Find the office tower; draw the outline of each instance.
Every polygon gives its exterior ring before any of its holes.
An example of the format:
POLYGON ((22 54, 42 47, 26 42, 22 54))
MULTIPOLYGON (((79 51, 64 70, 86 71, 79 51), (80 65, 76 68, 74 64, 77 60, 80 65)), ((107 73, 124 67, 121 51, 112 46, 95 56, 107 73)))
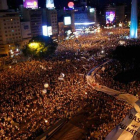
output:
POLYGON ((42 11, 39 9, 26 9, 22 7, 21 6, 20 12, 21 10, 22 20, 25 21, 29 21, 30 23, 31 33, 32 37, 42 35, 42 11))

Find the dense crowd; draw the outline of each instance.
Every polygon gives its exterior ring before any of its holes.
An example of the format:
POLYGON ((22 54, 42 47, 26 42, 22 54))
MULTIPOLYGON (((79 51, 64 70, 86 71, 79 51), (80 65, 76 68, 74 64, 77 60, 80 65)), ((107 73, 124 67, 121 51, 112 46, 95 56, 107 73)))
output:
POLYGON ((114 79, 115 76, 123 71, 125 71, 123 72, 127 71, 131 69, 134 69, 132 64, 128 63, 124 64, 126 65, 122 67, 122 64, 121 66, 120 62, 113 60, 115 61, 110 62, 110 63, 105 65, 101 68, 98 71, 96 75, 96 78, 98 82, 102 85, 104 85, 113 89, 124 92, 129 93, 134 95, 138 95, 137 94, 140 90, 140 82, 138 81, 133 81, 126 84, 127 83, 123 83, 115 80, 114 79))
POLYGON ((94 123, 92 123, 87 135, 86 139, 93 140, 104 140, 105 138, 115 126, 119 124, 125 117, 128 113, 131 108, 131 106, 124 103, 124 102, 116 100, 115 98, 101 92, 97 92, 97 90, 94 94, 94 97, 92 97, 92 103, 95 108, 94 111, 93 115, 95 116, 93 117, 98 119, 95 119, 94 123), (97 123, 98 121, 98 125, 97 123))
POLYGON ((57 60, 53 62, 49 61, 31 61, 23 63, 20 63, 7 69, 7 70, 0 73, 0 97, 1 95, 0 102, 1 102, 0 106, 1 108, 0 113, 1 113, 0 117, 1 139, 13 139, 20 138, 24 139, 29 138, 34 138, 39 133, 44 131, 57 121, 62 118, 70 118, 74 114, 81 108, 87 104, 82 102, 86 99, 85 88, 86 82, 84 77, 86 73, 82 65, 87 62, 84 60, 80 61, 74 60, 68 61, 70 60, 60 61, 57 60), (47 82, 49 86, 46 94, 43 93, 44 85, 47 82), (65 75, 64 79, 58 79, 62 74, 65 75))
MULTIPOLYGON (((106 30, 108 31, 103 31, 100 33, 96 33, 95 35, 91 34, 92 35, 86 35, 80 36, 76 39, 67 40, 60 42, 58 47, 57 52, 69 51, 76 52, 79 50, 86 50, 101 49, 110 50, 108 49, 115 48, 117 46, 120 40, 125 40, 125 37, 128 36, 129 32, 129 30, 127 29, 123 30, 119 29, 120 30, 116 29, 114 31, 114 29, 110 31, 106 30)), ((132 41, 131 43, 133 43, 132 41)))
MULTIPOLYGON (((88 71, 95 66, 105 61, 106 58, 102 59, 98 59, 99 52, 95 55, 88 53, 87 52, 93 49, 102 49, 104 48, 107 53, 111 46, 112 47, 115 48, 120 40, 119 35, 122 34, 127 34, 126 31, 119 30, 116 34, 110 35, 106 32, 103 34, 94 35, 94 36, 89 35, 81 37, 75 40, 69 40, 59 43, 58 49, 56 51, 56 55, 53 59, 37 61, 38 60, 32 60, 18 63, 14 65, 10 66, 3 71, 0 72, 0 139, 7 140, 33 139, 44 132, 49 128, 55 123, 64 118, 70 119, 74 115, 81 109, 89 103, 94 106, 93 112, 98 113, 93 117, 98 117, 98 121, 101 125, 93 124, 89 132, 87 139, 94 139, 102 140, 108 134, 110 130, 124 118, 128 111, 131 107, 122 102, 115 99, 103 93, 95 91, 87 85, 85 77, 88 71), (46 90, 44 85, 46 82, 49 86, 46 90)), ((116 70, 114 70, 114 63, 111 65, 106 65, 104 70, 98 71, 100 78, 97 79, 105 85, 111 87, 112 83, 106 80, 111 78, 112 74, 116 74, 122 67, 116 64, 116 70)), ((113 85, 114 89, 118 89, 118 83, 116 83, 116 86, 113 85)), ((122 86, 122 90, 127 87, 122 86)))

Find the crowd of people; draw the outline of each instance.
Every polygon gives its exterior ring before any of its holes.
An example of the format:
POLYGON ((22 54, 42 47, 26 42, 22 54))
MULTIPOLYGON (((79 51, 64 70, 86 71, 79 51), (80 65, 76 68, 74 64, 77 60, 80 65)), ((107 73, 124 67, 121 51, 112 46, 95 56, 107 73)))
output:
POLYGON ((86 140, 104 140, 106 136, 110 133, 112 129, 118 125, 125 117, 128 113, 131 108, 131 106, 121 101, 116 100, 115 98, 108 95, 104 93, 95 91, 97 92, 94 93, 94 97, 91 98, 93 99, 92 102, 93 106, 95 107, 93 115, 94 115, 93 119, 96 118, 94 122, 95 123, 92 123, 87 135, 86 140))
POLYGON ((80 60, 74 60, 68 61, 70 60, 61 61, 57 60, 53 62, 51 61, 36 61, 32 60, 27 62, 21 63, 11 67, 0 73, 0 96, 1 96, 0 100, 1 104, 0 105, 1 109, 0 114, 0 131, 1 133, 0 138, 3 139, 25 139, 30 138, 32 139, 42 132, 48 129, 49 127, 60 119, 65 118, 70 118, 74 114, 81 108, 86 105, 86 101, 84 105, 83 102, 87 97, 85 93, 86 87, 85 89, 86 84, 85 77, 86 71, 83 65, 87 63, 86 60, 78 61, 80 60), (44 83, 48 83, 49 87, 47 89, 47 93, 44 94, 44 83), (63 79, 58 79, 63 73, 63 79))
POLYGON ((75 39, 67 40, 60 42, 58 47, 57 52, 63 52, 68 51, 77 52, 77 50, 87 50, 89 51, 95 49, 102 49, 102 48, 106 50, 108 50, 112 48, 116 48, 116 47, 118 44, 120 40, 125 40, 125 37, 129 35, 129 30, 127 29, 123 30, 119 29, 120 30, 116 29, 114 29, 109 31, 107 30, 103 31, 99 33, 96 33, 94 36, 93 34, 80 36, 75 39))
POLYGON ((104 85, 110 88, 120 91, 127 93, 128 93, 132 94, 136 96, 137 94, 140 90, 140 82, 136 80, 131 82, 125 83, 120 82, 115 80, 114 79, 115 76, 123 71, 123 72, 127 71, 131 69, 133 69, 133 65, 129 63, 126 63, 125 66, 122 66, 119 61, 115 61, 115 60, 111 62, 110 63, 105 65, 101 68, 98 71, 96 75, 96 78, 98 82, 102 85, 104 85))
MULTIPOLYGON (((96 35, 88 35, 80 37, 77 39, 69 40, 59 43, 58 49, 56 50, 56 54, 53 59, 41 60, 42 61, 32 60, 21 62, 16 64, 8 67, 0 72, 0 139, 7 140, 34 139, 41 134, 47 130, 55 123, 64 118, 70 119, 74 115, 85 106, 90 103, 94 106, 95 110, 92 112, 97 112, 98 122, 100 122, 100 125, 92 124, 91 128, 88 135, 87 134, 87 139, 96 139, 100 140, 104 139, 111 129, 123 119, 131 107, 122 102, 115 99, 103 93, 95 91, 90 87, 88 85, 86 81, 86 75, 90 69, 99 64, 103 62, 107 58, 99 59, 100 50, 96 55, 90 54, 91 49, 95 54, 94 49, 104 49, 106 53, 109 52, 110 47, 116 48, 115 47, 120 39, 119 36, 121 34, 127 34, 126 31, 117 31, 115 30, 113 35, 108 34, 107 32, 96 35), (47 83, 49 87, 43 87, 47 83)), ((102 77, 101 82, 106 85, 110 87, 112 86, 107 79, 111 79, 111 75, 115 74, 115 70, 109 71, 114 67, 114 63, 111 65, 106 65, 104 71, 102 70, 98 71, 100 77, 102 77)), ((116 71, 122 67, 116 64, 116 71)), ((115 90, 120 84, 116 83, 115 90)), ((122 86, 122 90, 126 87, 122 86)))

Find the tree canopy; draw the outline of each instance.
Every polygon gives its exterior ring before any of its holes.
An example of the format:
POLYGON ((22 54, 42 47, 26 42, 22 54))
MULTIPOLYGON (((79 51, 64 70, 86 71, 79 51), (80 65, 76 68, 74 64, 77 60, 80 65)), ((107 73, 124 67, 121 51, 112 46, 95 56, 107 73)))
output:
POLYGON ((35 37, 30 40, 29 43, 23 51, 23 52, 25 55, 29 55, 35 57, 44 57, 50 55, 54 53, 58 45, 55 41, 54 43, 53 41, 50 37, 38 36, 39 37, 35 37))

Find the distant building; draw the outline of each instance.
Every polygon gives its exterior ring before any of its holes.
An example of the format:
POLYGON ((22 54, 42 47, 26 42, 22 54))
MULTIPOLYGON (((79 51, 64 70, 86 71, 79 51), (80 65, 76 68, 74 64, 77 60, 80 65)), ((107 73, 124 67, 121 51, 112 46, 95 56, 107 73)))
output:
POLYGON ((16 43, 20 41, 21 41, 22 37, 21 36, 20 19, 18 13, 14 12, 0 12, 0 44, 3 44, 16 43))
POLYGON ((123 4, 124 5, 117 5, 116 8, 116 21, 117 23, 122 22, 124 21, 125 17, 125 7, 127 7, 123 4))
POLYGON ((64 38, 64 22, 58 22, 58 31, 59 29, 58 38, 59 40, 63 40, 64 38))
POLYGON ((58 24, 57 15, 57 11, 54 9, 48 9, 44 8, 43 11, 43 25, 51 26, 52 30, 52 35, 57 35, 58 33, 58 24))
POLYGON ((7 10, 8 9, 7 0, 0 0, 0 10, 7 10))
POLYGON ((25 21, 29 21, 30 22, 31 32, 32 37, 33 37, 37 36, 42 35, 42 11, 39 9, 26 9, 22 7, 21 6, 20 13, 21 11, 20 15, 21 13, 21 18, 25 21))
POLYGON ((20 45, 23 46, 27 45, 29 41, 32 37, 31 29, 30 22, 28 21, 21 21, 21 29, 22 41, 20 45))
POLYGON ((26 21, 28 22, 23 21, 22 23, 21 21, 21 29, 22 37, 23 39, 27 39, 33 37, 31 35, 31 31, 30 22, 26 21))
POLYGON ((105 18, 107 18, 108 14, 107 16, 107 12, 114 12, 115 18, 113 22, 113 24, 117 25, 121 22, 125 22, 124 21, 126 17, 125 16, 125 5, 123 4, 119 5, 110 5, 106 6, 105 13, 105 18))
MULTIPOLYGON (((20 21, 19 14, 15 12, 10 12, 4 11, 6 12, 0 12, 0 45, 5 47, 3 49, 7 47, 5 46, 11 46, 17 44, 22 41, 21 32, 20 21)), ((3 51, 4 53, 4 50, 3 51)))
MULTIPOLYGON (((60 22, 61 23, 61 27, 62 25, 62 21, 64 25, 64 35, 66 35, 68 31, 69 32, 75 32, 75 23, 74 25, 75 21, 74 14, 74 10, 68 10, 62 9, 58 11, 58 22, 60 22)), ((59 25, 59 30, 61 29, 59 25)), ((61 31, 58 32, 60 33, 61 31)))
POLYGON ((87 27, 92 26, 96 24, 96 8, 92 8, 87 6, 84 8, 84 11, 82 7, 79 7, 75 8, 75 14, 74 12, 75 16, 75 28, 77 29, 81 29, 87 27))

